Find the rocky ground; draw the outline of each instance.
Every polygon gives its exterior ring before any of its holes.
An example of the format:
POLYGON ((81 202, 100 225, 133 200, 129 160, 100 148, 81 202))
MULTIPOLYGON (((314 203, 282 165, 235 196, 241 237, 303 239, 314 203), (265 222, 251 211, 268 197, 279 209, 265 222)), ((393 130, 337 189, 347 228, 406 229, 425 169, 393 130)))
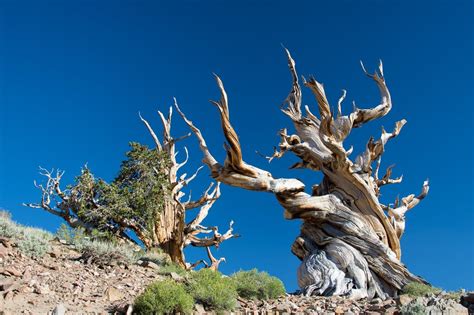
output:
POLYGON ((93 264, 87 264, 78 259, 81 255, 73 249, 54 240, 49 253, 40 259, 33 259, 24 255, 13 247, 7 239, 0 239, 0 309, 5 314, 50 314, 55 308, 59 311, 55 313, 60 314, 62 309, 71 314, 101 314, 126 312, 128 306, 141 291, 150 283, 163 277, 157 274, 156 270, 157 266, 151 263, 146 267, 135 265, 112 265, 100 266, 93 264))
MULTIPOLYGON (((134 299, 149 283, 164 278, 156 272, 159 266, 150 262, 131 265, 121 265, 113 264, 100 266, 82 261, 79 253, 69 246, 53 240, 50 251, 44 257, 35 259, 24 255, 8 239, 0 238, 0 314, 115 314, 129 314, 133 312, 132 303, 134 299)), ((467 294, 461 299, 465 307, 444 293, 415 299, 404 295, 392 300, 352 301, 339 297, 328 298, 318 297, 306 297, 298 295, 287 295, 276 300, 264 301, 247 301, 239 298, 239 308, 236 313, 257 314, 399 314, 402 307, 422 305, 425 314, 468 314, 468 307, 474 315, 474 294, 467 294)), ((203 313, 207 311, 200 305, 195 306, 196 313, 203 313)))
MULTIPOLYGON (((474 303, 469 313, 467 308, 443 293, 426 297, 412 298, 406 295, 401 295, 400 297, 383 301, 380 299, 352 301, 342 297, 333 297, 329 298, 321 297, 306 297, 299 295, 289 295, 273 301, 240 301, 242 312, 248 314, 329 314, 335 315, 368 314, 374 315, 379 314, 400 314, 404 306, 409 311, 404 314, 414 314, 415 308, 406 306, 422 305, 421 312, 416 314, 474 314, 474 303)), ((471 294, 471 304, 474 296, 471 294)))

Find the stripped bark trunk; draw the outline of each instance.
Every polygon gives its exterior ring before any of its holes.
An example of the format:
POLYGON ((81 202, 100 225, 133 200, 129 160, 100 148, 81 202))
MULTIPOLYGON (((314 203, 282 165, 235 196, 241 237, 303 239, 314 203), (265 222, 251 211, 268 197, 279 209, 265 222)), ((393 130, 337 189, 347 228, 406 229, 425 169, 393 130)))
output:
MULTIPOLYGON (((190 134, 184 136, 176 139, 171 136, 171 125, 173 109, 171 106, 167 118, 159 111, 158 113, 161 119, 163 127, 163 143, 159 140, 151 126, 143 117, 140 117, 154 140, 157 150, 166 152, 170 160, 170 164, 166 169, 158 171, 166 172, 168 178, 170 190, 168 195, 165 200, 163 209, 158 214, 155 223, 153 239, 154 246, 160 247, 163 251, 169 255, 172 261, 181 266, 187 268, 196 267, 197 264, 186 263, 184 252, 184 248, 189 245, 197 247, 206 247, 211 267, 217 266, 214 262, 215 258, 213 257, 209 247, 217 247, 224 241, 231 238, 238 237, 238 235, 233 233, 232 222, 228 231, 224 234, 220 234, 217 227, 206 227, 201 225, 202 221, 206 218, 209 210, 220 196, 220 188, 218 183, 214 188, 212 183, 199 199, 195 201, 181 201, 185 194, 183 190, 198 174, 202 167, 198 168, 195 173, 188 177, 186 173, 178 177, 178 170, 187 163, 189 157, 187 149, 185 147, 186 159, 181 163, 177 162, 176 142, 190 136, 190 134), (200 210, 195 218, 186 224, 186 211, 200 207, 200 210), (212 234, 212 237, 201 238, 197 235, 202 233, 207 234, 212 234)), ((204 260, 199 261, 207 266, 209 266, 204 260)))
POLYGON ((302 93, 294 61, 287 50, 290 71, 293 79, 292 89, 286 101, 287 107, 281 110, 292 120, 296 133, 289 136, 286 129, 280 130, 281 142, 269 160, 282 157, 286 152, 291 152, 301 159, 291 168, 303 168, 323 172, 323 181, 318 185, 313 185, 310 194, 305 191, 305 185, 297 179, 275 178, 268 172, 244 162, 238 137, 230 122, 227 94, 220 78, 215 76, 221 93, 221 100, 213 103, 219 109, 222 128, 226 141, 227 157, 222 165, 212 155, 200 131, 184 114, 176 103, 176 108, 198 139, 204 156, 203 162, 210 168, 212 176, 219 182, 246 189, 273 193, 285 210, 284 215, 286 219, 299 219, 303 220, 300 234, 290 249, 302 261, 298 271, 298 282, 303 292, 308 295, 344 295, 352 298, 379 297, 384 298, 395 295, 408 282, 426 282, 421 278, 411 274, 401 262, 400 238, 405 229, 405 212, 415 206, 428 192, 428 181, 424 183, 422 191, 417 197, 410 195, 392 205, 383 205, 379 200, 380 186, 401 182, 401 178, 391 179, 391 166, 382 178, 378 177, 382 154, 388 140, 397 136, 406 121, 402 120, 396 123, 394 130, 390 133, 383 130, 379 140, 370 139, 364 152, 353 161, 349 159, 352 149, 346 150, 342 144, 352 129, 385 115, 392 109, 391 97, 384 78, 382 64, 375 74, 369 74, 362 65, 365 74, 375 82, 381 94, 381 104, 369 109, 355 109, 348 115, 342 115, 342 103, 346 95, 345 90, 339 100, 336 112, 332 112, 322 84, 312 78, 304 83, 314 94, 318 104, 319 118, 306 106, 304 116, 301 106, 302 93), (375 161, 376 169, 371 169, 375 161))

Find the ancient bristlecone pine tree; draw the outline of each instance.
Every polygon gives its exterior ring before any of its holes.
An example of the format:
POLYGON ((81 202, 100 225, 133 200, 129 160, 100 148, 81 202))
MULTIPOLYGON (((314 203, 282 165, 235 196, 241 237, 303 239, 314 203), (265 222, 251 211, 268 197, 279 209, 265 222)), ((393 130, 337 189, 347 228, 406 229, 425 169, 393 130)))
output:
POLYGON ((215 259, 209 247, 218 247, 223 241, 239 236, 233 233, 232 221, 229 228, 224 234, 220 234, 217 227, 208 227, 201 225, 212 206, 220 196, 220 183, 211 183, 198 200, 191 200, 191 195, 185 202, 183 189, 195 178, 203 166, 190 176, 185 173, 178 175, 178 171, 188 162, 188 151, 184 146, 185 158, 180 164, 177 160, 176 142, 190 136, 191 134, 178 138, 173 138, 171 132, 172 106, 167 117, 158 111, 163 127, 163 137, 161 142, 149 123, 144 118, 139 116, 154 140, 155 148, 151 149, 138 144, 132 144, 132 151, 128 152, 129 159, 122 163, 121 172, 111 184, 94 178, 87 167, 76 180, 76 184, 65 189, 61 189, 60 182, 64 172, 60 171, 54 172, 41 169, 41 174, 47 178, 45 185, 34 184, 42 191, 41 202, 24 204, 30 207, 43 209, 62 218, 73 228, 83 228, 87 232, 95 231, 106 232, 109 236, 130 242, 134 242, 127 232, 132 230, 147 249, 158 248, 169 255, 172 261, 185 268, 192 268, 201 263, 212 269, 217 269, 219 264, 225 258, 215 259), (210 263, 209 265, 204 259, 192 264, 185 261, 184 248, 189 245, 206 248, 210 263), (186 213, 196 208, 200 208, 195 218, 186 222, 186 213), (198 237, 205 233, 208 237, 198 237))
POLYGON ((280 131, 281 140, 278 148, 269 159, 279 158, 289 151, 301 159, 292 168, 303 168, 322 172, 324 176, 321 184, 311 186, 311 193, 305 192, 305 184, 294 178, 275 178, 268 172, 244 162, 238 136, 231 124, 227 96, 221 79, 215 76, 221 95, 220 101, 212 103, 218 107, 223 132, 227 141, 226 145, 227 157, 222 165, 212 155, 200 131, 183 113, 176 104, 176 108, 198 139, 204 156, 203 161, 210 169, 213 178, 222 183, 246 189, 273 193, 284 209, 284 218, 289 219, 302 219, 301 232, 292 245, 291 251, 302 261, 298 271, 299 286, 308 295, 344 295, 353 298, 394 296, 408 282, 424 282, 424 280, 410 273, 400 260, 401 255, 400 240, 405 228, 405 213, 419 203, 427 194, 429 187, 426 180, 419 196, 411 195, 395 201, 394 205, 384 205, 379 201, 380 187, 387 184, 400 183, 402 178, 391 179, 391 167, 380 178, 379 169, 386 142, 397 136, 406 121, 402 120, 396 123, 392 133, 382 129, 381 139, 368 141, 365 151, 353 161, 348 158, 353 149, 345 150, 343 142, 353 128, 357 128, 388 113, 392 106, 390 94, 386 84, 381 62, 377 73, 369 74, 362 65, 365 74, 375 82, 381 93, 381 103, 373 108, 365 109, 356 108, 348 115, 343 115, 341 106, 345 96, 345 90, 337 105, 337 112, 332 112, 322 84, 312 78, 302 83, 316 96, 319 113, 319 119, 306 105, 304 113, 301 107, 302 93, 294 61, 287 50, 289 67, 293 80, 292 89, 285 102, 287 106, 282 110, 293 122, 296 134, 289 134, 286 128, 280 131))

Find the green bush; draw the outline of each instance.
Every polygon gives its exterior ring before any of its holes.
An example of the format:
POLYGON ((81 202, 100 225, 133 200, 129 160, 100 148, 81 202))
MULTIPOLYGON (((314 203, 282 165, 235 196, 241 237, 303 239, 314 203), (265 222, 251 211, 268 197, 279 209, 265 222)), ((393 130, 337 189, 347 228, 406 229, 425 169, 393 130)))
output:
POLYGON ((240 271, 232 275, 231 278, 234 283, 239 296, 248 299, 274 299, 285 294, 286 290, 281 280, 272 276, 265 272, 260 272, 256 269, 248 271, 240 271))
POLYGON ((426 284, 415 282, 411 282, 403 287, 402 292, 403 294, 407 294, 413 297, 420 297, 429 294, 439 293, 441 290, 438 288, 436 288, 426 284))
POLYGON ((425 306, 420 303, 416 301, 412 301, 411 303, 404 305, 401 307, 400 312, 401 315, 423 315, 427 314, 425 306))
POLYGON ((178 312, 186 314, 191 314, 194 303, 192 296, 188 293, 186 291, 183 285, 170 280, 166 280, 154 283, 147 288, 144 293, 137 297, 134 304, 134 313, 141 314, 173 314, 178 312))
POLYGON ((460 289, 456 291, 450 291, 445 294, 446 298, 454 300, 458 302, 460 302, 461 297, 464 295, 465 291, 466 290, 460 289))
POLYGON ((202 304, 207 307, 217 311, 230 310, 234 309, 236 305, 237 293, 233 281, 228 277, 223 276, 218 272, 207 269, 202 269, 191 274, 191 278, 188 287, 188 291, 194 298, 196 302, 202 304))
POLYGON ((167 262, 163 265, 162 265, 158 271, 159 274, 164 275, 168 275, 172 273, 173 272, 181 276, 185 276, 188 272, 184 269, 176 264, 172 262, 167 262))
POLYGON ((0 215, 0 237, 5 237, 10 238, 13 242, 17 244, 18 248, 22 253, 31 257, 41 257, 50 249, 49 241, 53 238, 52 234, 41 229, 24 226, 16 223, 10 219, 10 216, 7 212, 3 211, 0 215))

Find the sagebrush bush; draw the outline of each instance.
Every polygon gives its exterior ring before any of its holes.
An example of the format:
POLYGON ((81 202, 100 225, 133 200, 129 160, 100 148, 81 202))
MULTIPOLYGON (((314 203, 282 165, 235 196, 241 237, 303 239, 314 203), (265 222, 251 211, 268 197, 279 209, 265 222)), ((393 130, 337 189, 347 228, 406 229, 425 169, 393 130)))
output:
POLYGON ((461 297, 464 295, 465 291, 466 290, 460 289, 456 291, 450 291, 445 294, 446 298, 454 300, 458 302, 460 302, 461 297))
POLYGON ((229 277, 222 276, 219 272, 208 269, 202 269, 191 274, 191 278, 188 287, 188 292, 192 295, 196 302, 202 304, 207 307, 216 310, 216 311, 231 310, 235 308, 238 295, 233 282, 229 277))
POLYGON ((64 223, 62 223, 56 232, 56 237, 60 240, 64 241, 68 244, 70 244, 74 245, 83 241, 90 238, 86 235, 86 234, 84 229, 79 227, 80 228, 74 228, 74 229, 70 227, 64 223))
POLYGON ((74 246, 74 248, 82 254, 82 258, 92 263, 101 264, 120 263, 131 264, 137 261, 141 254, 133 247, 127 244, 119 244, 99 235, 95 238, 93 234, 87 234, 83 228, 71 228, 65 224, 62 224, 56 233, 57 238, 64 241, 69 244, 74 246))
POLYGON ((18 247, 18 248, 22 253, 31 257, 42 257, 50 248, 49 241, 53 238, 52 234, 44 230, 36 228, 28 227, 18 224, 11 220, 10 215, 3 210, 0 216, 0 237, 6 237, 11 239, 18 247))
POLYGON ((93 240, 84 240, 76 244, 74 244, 77 250, 82 253, 82 258, 90 262, 98 264, 103 264, 118 263, 131 264, 137 261, 138 257, 137 251, 132 247, 128 245, 124 244, 119 245, 105 241, 93 240))
POLYGON ((417 301, 412 301, 411 303, 404 305, 401 307, 400 312, 401 315, 423 315, 427 314, 425 306, 420 303, 417 301))
POLYGON ((413 297, 419 297, 427 295, 427 294, 438 293, 441 291, 440 289, 426 284, 415 282, 411 282, 403 287, 402 292, 403 294, 407 294, 413 297))
POLYGON ((233 281, 239 296, 248 299, 274 299, 285 294, 286 292, 283 282, 279 279, 270 275, 265 272, 260 272, 256 269, 248 271, 240 271, 230 276, 233 281))
POLYGON ((168 275, 172 273, 173 272, 181 276, 184 276, 189 272, 187 271, 178 265, 172 262, 167 262, 163 265, 162 265, 158 271, 159 274, 164 275, 168 275))
POLYGON ((169 280, 164 280, 162 281, 153 283, 135 300, 134 307, 134 313, 139 314, 174 314, 178 312, 186 314, 191 314, 194 303, 193 297, 187 292, 182 284, 169 280))
POLYGON ((138 254, 139 258, 139 260, 145 261, 149 261, 153 262, 158 265, 162 266, 166 266, 172 263, 168 255, 162 252, 162 251, 158 249, 154 249, 152 250, 146 251, 142 251, 138 254))
POLYGON ((0 210, 0 218, 12 219, 11 218, 11 213, 5 210, 1 209, 0 210))

